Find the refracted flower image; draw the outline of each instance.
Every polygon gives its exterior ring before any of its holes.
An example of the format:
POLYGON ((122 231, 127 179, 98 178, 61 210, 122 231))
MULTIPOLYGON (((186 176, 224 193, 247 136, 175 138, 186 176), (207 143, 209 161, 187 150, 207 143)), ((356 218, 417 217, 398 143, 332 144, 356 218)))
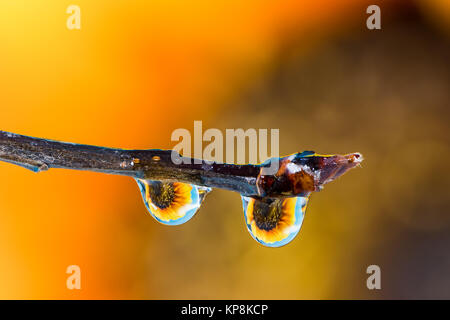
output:
POLYGON ((173 225, 181 224, 191 219, 200 207, 203 200, 206 195, 210 190, 210 188, 197 186, 179 182, 167 183, 156 181, 137 179, 137 182, 141 191, 144 202, 151 215, 158 221, 164 224, 173 225))
POLYGON ((296 236, 300 229, 302 224, 308 201, 308 197, 293 197, 281 199, 267 199, 261 200, 243 197, 245 218, 248 229, 252 236, 259 242, 268 246, 279 246, 288 243, 296 236))

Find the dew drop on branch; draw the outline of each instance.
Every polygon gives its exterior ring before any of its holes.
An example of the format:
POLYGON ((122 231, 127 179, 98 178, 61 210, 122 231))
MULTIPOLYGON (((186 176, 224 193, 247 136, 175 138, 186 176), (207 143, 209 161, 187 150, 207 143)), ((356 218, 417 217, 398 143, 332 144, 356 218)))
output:
POLYGON ((193 217, 200 207, 205 197, 211 190, 211 188, 178 182, 166 182, 144 179, 136 179, 143 199, 147 209, 152 216, 159 222, 168 225, 179 225, 188 221, 193 217))
POLYGON ((260 243, 266 246, 273 247, 279 247, 285 245, 294 239, 301 227, 306 209, 309 197, 270 198, 264 198, 258 199, 250 197, 242 196, 245 221, 248 229, 253 238, 260 243))

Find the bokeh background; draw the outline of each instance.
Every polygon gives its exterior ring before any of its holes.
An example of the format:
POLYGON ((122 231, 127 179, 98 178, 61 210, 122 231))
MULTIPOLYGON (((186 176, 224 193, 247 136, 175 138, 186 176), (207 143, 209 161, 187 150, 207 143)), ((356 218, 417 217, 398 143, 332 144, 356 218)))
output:
POLYGON ((309 150, 325 153, 361 152, 366 157, 362 169, 355 169, 312 197, 300 235, 289 245, 276 249, 259 246, 246 231, 239 194, 218 190, 211 193, 196 216, 183 226, 169 227, 157 223, 146 212, 135 183, 131 178, 57 169, 38 174, 1 162, 0 166, 0 298, 79 299, 309 299, 450 298, 449 132, 450 98, 450 4, 447 0, 392 1, 294 1, 170 1, 4 0, 0 2, 0 130, 65 141, 124 148, 171 148, 170 134, 176 128, 193 128, 193 120, 202 120, 204 128, 280 128, 280 154, 309 150), (372 3, 381 6, 382 30, 367 31, 365 8, 372 3), (366 289, 366 268, 373 263, 381 267, 382 290, 366 289), (81 6, 81 30, 66 29, 66 9, 71 3, 81 6), (66 289, 66 267, 72 264, 81 266, 81 290, 66 289))

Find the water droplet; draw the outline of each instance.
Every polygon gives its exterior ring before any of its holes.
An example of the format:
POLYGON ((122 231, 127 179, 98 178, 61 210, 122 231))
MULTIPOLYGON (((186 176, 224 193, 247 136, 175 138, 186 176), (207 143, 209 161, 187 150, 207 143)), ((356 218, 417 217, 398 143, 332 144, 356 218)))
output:
POLYGON ((258 199, 242 196, 245 220, 248 229, 253 238, 260 243, 266 246, 273 247, 279 247, 285 245, 294 239, 301 227, 306 209, 307 204, 309 197, 272 198, 266 198, 258 199))
POLYGON ((146 206, 151 215, 159 222, 168 225, 177 225, 185 223, 193 217, 200 207, 202 202, 207 194, 211 191, 211 188, 203 187, 195 185, 178 182, 165 182, 143 179, 136 179, 146 206))

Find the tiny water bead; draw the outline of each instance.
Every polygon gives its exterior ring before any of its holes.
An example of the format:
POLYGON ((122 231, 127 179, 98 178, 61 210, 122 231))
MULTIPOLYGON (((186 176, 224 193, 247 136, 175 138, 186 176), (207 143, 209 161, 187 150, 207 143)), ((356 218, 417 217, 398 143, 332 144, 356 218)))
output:
POLYGON ((285 245, 294 239, 301 227, 306 209, 309 197, 269 198, 256 199, 251 197, 242 196, 244 215, 247 227, 250 233, 254 239, 265 246, 274 247, 279 247, 285 245))
POLYGON ((136 179, 141 192, 142 197, 147 208, 151 215, 159 222, 168 225, 179 225, 188 221, 193 217, 200 207, 202 202, 207 194, 211 191, 211 188, 178 182, 163 182, 154 180, 142 179, 136 179))

